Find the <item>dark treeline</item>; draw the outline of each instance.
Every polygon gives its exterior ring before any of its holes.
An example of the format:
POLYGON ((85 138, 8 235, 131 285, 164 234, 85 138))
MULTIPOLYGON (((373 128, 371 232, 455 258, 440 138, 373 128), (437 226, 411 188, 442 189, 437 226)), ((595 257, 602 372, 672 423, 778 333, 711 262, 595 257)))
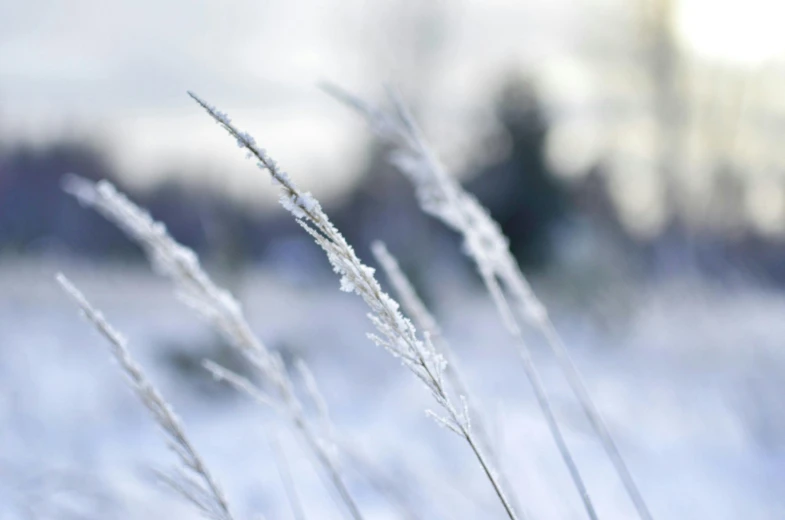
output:
POLYGON ((63 181, 68 174, 74 173, 94 181, 105 179, 115 184, 136 202, 150 210, 154 217, 164 222, 176 238, 202 254, 219 247, 237 258, 258 256, 275 232, 260 219, 243 210, 224 196, 204 189, 175 182, 163 183, 151 191, 137 192, 125 186, 108 157, 99 149, 90 143, 75 141, 61 141, 42 145, 25 145, 0 151, 0 251, 21 254, 69 253, 97 257, 138 257, 138 249, 111 224, 95 213, 84 209, 62 190, 63 181))
MULTIPOLYGON (((567 183, 554 177, 543 158, 548 123, 535 91, 527 82, 513 79, 501 88, 493 103, 508 144, 506 153, 473 175, 467 186, 491 211, 510 240, 512 250, 527 269, 551 266, 573 244, 588 237, 601 256, 612 249, 617 263, 632 263, 656 274, 658 270, 694 267, 701 271, 722 273, 737 268, 773 279, 785 280, 785 263, 781 262, 783 245, 748 232, 728 236, 689 229, 676 218, 660 235, 643 240, 627 233, 617 217, 607 191, 601 166, 579 181, 567 183)), ((165 224, 175 238, 195 250, 208 261, 218 261, 229 268, 270 255, 277 258, 302 255, 308 250, 297 245, 303 234, 284 212, 253 214, 221 194, 193 184, 186 185, 170 181, 142 194, 125 187, 107 154, 90 142, 64 140, 47 144, 0 148, 0 253, 32 254, 65 253, 101 258, 140 258, 139 249, 103 218, 83 208, 62 190, 63 176, 72 172, 92 180, 108 179, 165 224)), ((385 240, 415 276, 423 261, 454 259, 454 251, 442 256, 442 250, 458 247, 457 237, 420 212, 407 181, 388 164, 386 148, 377 144, 370 154, 359 181, 341 203, 326 208, 362 257, 369 258, 368 245, 376 238, 385 240)))
MULTIPOLYGON (((274 211, 262 217, 249 212, 223 195, 195 185, 170 181, 142 193, 132 191, 118 175, 110 159, 102 149, 90 142, 62 140, 53 143, 0 148, 0 252, 24 254, 40 254, 53 251, 104 258, 138 256, 138 249, 101 217, 81 207, 61 190, 64 176, 72 172, 92 180, 106 179, 112 182, 166 225, 175 237, 208 259, 214 257, 229 263, 260 259, 277 240, 290 234, 300 237, 299 230, 286 215, 274 211)), ((471 187, 501 220, 516 252, 527 262, 534 264, 547 260, 551 227, 567 214, 569 206, 566 188, 553 180, 541 157, 546 124, 533 93, 524 86, 520 89, 511 86, 502 93, 497 104, 500 118, 513 142, 511 156, 481 175, 488 181, 472 183, 471 187)), ((336 221, 363 256, 368 257, 368 246, 373 239, 382 238, 401 254, 404 263, 414 265, 420 261, 414 253, 429 250, 425 243, 456 243, 456 238, 419 211, 409 185, 387 162, 387 150, 377 146, 365 166, 360 181, 343 201, 328 208, 336 221)))

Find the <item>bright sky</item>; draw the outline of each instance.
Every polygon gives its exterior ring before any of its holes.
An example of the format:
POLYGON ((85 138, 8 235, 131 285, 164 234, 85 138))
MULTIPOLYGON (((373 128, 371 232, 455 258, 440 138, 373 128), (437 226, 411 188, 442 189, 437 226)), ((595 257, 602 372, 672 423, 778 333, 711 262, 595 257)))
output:
POLYGON ((383 1, 373 0, 232 0, 175 0, 163 2, 156 0, 0 0, 0 128, 5 136, 42 141, 66 133, 92 136, 111 146, 123 170, 134 174, 131 180, 143 184, 175 168, 211 175, 232 191, 256 197, 259 191, 271 191, 261 178, 249 192, 248 176, 255 173, 234 145, 188 99, 184 91, 193 90, 232 116, 233 120, 251 132, 287 168, 323 196, 340 189, 357 169, 358 154, 367 137, 362 123, 315 88, 316 82, 327 78, 363 93, 376 94, 384 81, 395 80, 404 88, 417 88, 426 97, 438 86, 443 90, 434 109, 470 111, 477 99, 486 97, 499 73, 523 61, 545 57, 528 42, 545 43, 545 48, 554 49, 570 18, 567 0, 532 6, 501 0, 443 2, 427 9, 417 0, 383 1), (419 24, 435 29, 437 44, 423 40, 419 24), (443 23, 428 20, 443 17, 443 23))
POLYGON ((757 65, 785 54, 785 31, 782 26, 785 19, 785 2, 777 0, 680 0, 679 4, 677 25, 681 37, 696 53, 709 59, 745 65, 757 65))
MULTIPOLYGON (((604 17, 627 0, 457 0, 434 2, 413 0, 167 0, 0 0, 0 137, 41 141, 65 134, 87 135, 108 145, 132 182, 147 184, 175 169, 187 175, 206 175, 210 182, 254 202, 272 200, 268 182, 247 163, 238 149, 184 94, 189 88, 228 113, 296 177, 322 198, 342 191, 356 172, 368 134, 360 121, 313 86, 326 78, 364 94, 377 94, 385 81, 392 81, 421 100, 426 131, 449 162, 461 153, 477 153, 471 145, 488 117, 490 96, 510 69, 527 67, 540 73, 547 96, 574 106, 593 104, 590 80, 576 63, 593 52, 591 34, 609 35, 604 17)), ((772 0, 680 0, 676 24, 680 38, 694 54, 725 64, 755 65, 785 54, 785 3, 772 0)), ((553 131, 555 163, 569 170, 596 160, 599 146, 597 127, 583 120, 580 132, 553 131)), ((640 187, 642 201, 656 193, 657 183, 628 179, 623 185, 640 187)), ((615 23, 631 23, 622 15, 615 23)))

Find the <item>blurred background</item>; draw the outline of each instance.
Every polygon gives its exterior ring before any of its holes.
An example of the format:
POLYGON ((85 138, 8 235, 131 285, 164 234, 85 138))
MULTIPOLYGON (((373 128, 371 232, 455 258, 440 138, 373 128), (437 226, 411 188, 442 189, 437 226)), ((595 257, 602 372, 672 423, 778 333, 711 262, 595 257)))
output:
MULTIPOLYGON (((230 361, 227 347, 173 297, 167 283, 150 272, 139 248, 108 223, 62 191, 65 174, 110 180, 167 226, 175 238, 198 252, 209 272, 243 302, 261 338, 288 358, 311 362, 340 429, 363 449, 386 484, 375 488, 358 476, 353 484, 370 518, 400 518, 384 497, 391 487, 426 518, 481 518, 498 514, 464 447, 422 415, 429 399, 397 364, 367 341, 364 311, 355 298, 341 293, 321 252, 278 205, 271 183, 184 93, 190 89, 232 116, 306 189, 313 192, 364 260, 373 239, 384 239, 440 320, 492 415, 520 497, 535 518, 582 518, 580 506, 539 416, 509 340, 455 234, 419 211, 409 184, 388 162, 388 153, 358 116, 315 87, 325 79, 382 104, 385 84, 398 88, 447 168, 490 209, 511 241, 511 248, 556 320, 656 518, 785 519, 785 155, 780 144, 785 126, 785 6, 773 0, 685 0, 285 1, 181 2, 69 0, 0 0, 0 425, 0 518, 142 518, 190 512, 154 486, 150 470, 169 456, 142 408, 131 396, 101 343, 53 284, 53 273, 64 270, 130 339, 132 348, 179 411, 243 512, 290 518, 268 438, 278 437, 314 519, 340 516, 297 443, 270 415, 208 381, 198 364, 204 356, 230 361)), ((603 518, 633 518, 630 506, 541 341, 533 334, 532 346, 603 518)))

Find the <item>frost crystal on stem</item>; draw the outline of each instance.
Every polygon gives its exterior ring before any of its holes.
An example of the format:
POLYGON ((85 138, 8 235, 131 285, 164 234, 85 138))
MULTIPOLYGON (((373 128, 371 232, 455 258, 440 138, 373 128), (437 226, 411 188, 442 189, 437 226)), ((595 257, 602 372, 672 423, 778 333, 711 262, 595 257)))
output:
POLYGON ((560 336, 556 330, 545 308, 531 288, 509 249, 508 241, 497 222, 492 219, 487 209, 447 174, 425 141, 412 117, 395 92, 389 91, 394 110, 389 113, 375 107, 334 85, 326 84, 322 86, 326 92, 362 114, 379 137, 394 147, 390 159, 411 181, 422 209, 440 220, 463 236, 465 253, 473 260, 482 279, 493 299, 505 325, 518 343, 525 370, 550 429, 590 517, 597 518, 584 484, 553 415, 549 399, 543 387, 519 328, 518 319, 528 322, 542 335, 553 352, 568 382, 618 475, 641 520, 651 520, 652 516, 617 447, 590 395, 560 336), (514 304, 514 310, 510 308, 507 298, 508 293, 514 304))
POLYGON ((204 516, 213 520, 233 520, 228 503, 221 489, 210 473, 201 456, 190 441, 180 421, 169 404, 147 378, 138 364, 133 360, 127 347, 127 342, 87 300, 81 292, 62 274, 57 274, 57 280, 63 289, 75 302, 83 314, 109 343, 113 355, 128 379, 130 385, 167 437, 167 444, 178 457, 180 464, 174 468, 172 474, 160 474, 161 478, 174 490, 195 506, 204 516))
MULTIPOLYGON (((174 282, 181 299, 204 317, 258 370, 262 377, 262 389, 250 381, 211 362, 206 363, 205 367, 217 379, 223 381, 277 412, 294 426, 302 435, 308 448, 312 451, 341 497, 353 520, 361 520, 362 516, 344 481, 329 447, 311 426, 295 393, 292 381, 280 357, 269 350, 255 335, 246 319, 241 305, 229 292, 217 286, 202 268, 194 252, 178 243, 169 235, 164 225, 156 221, 145 211, 136 205, 106 181, 95 183, 70 175, 65 184, 65 189, 76 197, 83 204, 93 208, 117 225, 142 246, 156 271, 174 282)), ((317 204, 306 194, 297 199, 294 211, 299 211, 301 206, 313 212, 317 204)), ((226 115, 217 112, 216 119, 225 124, 231 122, 226 115)), ((242 142, 252 142, 250 136, 244 134, 242 142)))
POLYGON ((403 308, 410 315, 417 326, 431 336, 431 340, 445 359, 446 365, 445 374, 453 389, 460 397, 463 403, 463 414, 471 430, 481 442, 483 448, 494 463, 498 472, 498 476, 508 493, 509 498, 516 510, 521 510, 514 493, 511 493, 512 487, 509 480, 503 471, 502 462, 492 440, 485 420, 481 403, 473 397, 458 365, 458 361, 435 319, 417 293, 413 285, 400 268, 397 260, 387 249, 384 243, 378 241, 373 243, 371 249, 376 259, 401 302, 403 308), (469 410, 473 411, 474 425, 471 424, 472 415, 469 410))
POLYGON ((444 413, 438 420, 464 438, 469 444, 491 483, 506 512, 511 519, 518 518, 506 497, 486 455, 482 452, 469 426, 468 417, 453 405, 444 383, 444 372, 446 364, 442 355, 436 351, 427 333, 422 340, 418 338, 414 325, 400 313, 398 303, 382 291, 374 276, 374 270, 362 263, 352 248, 310 194, 301 192, 291 180, 267 154, 255 144, 255 140, 237 128, 213 107, 194 94, 188 94, 256 159, 260 168, 266 170, 282 192, 281 203, 324 251, 335 272, 340 276, 342 290, 355 293, 363 299, 370 309, 369 318, 379 334, 371 337, 378 344, 400 358, 406 367, 424 384, 444 413))

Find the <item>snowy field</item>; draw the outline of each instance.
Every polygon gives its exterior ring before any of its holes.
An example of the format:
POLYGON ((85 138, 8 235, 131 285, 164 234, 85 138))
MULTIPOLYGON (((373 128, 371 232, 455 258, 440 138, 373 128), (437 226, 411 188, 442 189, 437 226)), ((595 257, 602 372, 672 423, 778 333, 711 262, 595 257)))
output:
MULTIPOLYGON (((341 518, 343 513, 295 436, 269 412, 211 380, 197 365, 201 356, 224 357, 212 331, 174 297, 167 282, 143 269, 51 262, 2 261, 0 273, 0 518, 93 519, 197 518, 197 514, 157 484, 152 471, 174 462, 148 415, 128 389, 102 341, 55 285, 52 274, 62 269, 130 340, 133 353, 172 403, 242 518, 292 519, 280 472, 290 472, 309 519, 341 518)), ((570 300, 546 283, 542 293, 653 512, 656 519, 785 519, 785 295, 742 284, 729 289, 691 278, 589 298, 591 307, 570 300)), ((309 362, 329 404, 339 435, 356 448, 358 461, 344 461, 351 488, 367 518, 477 519, 503 517, 490 489, 462 441, 424 415, 430 399, 406 369, 364 337, 371 329, 359 298, 338 291, 337 281, 286 276, 268 270, 249 273, 240 282, 240 297, 259 337, 289 360, 300 356, 309 362)), ((484 405, 520 502, 533 520, 584 519, 584 513, 538 411, 521 366, 488 298, 475 286, 447 273, 428 280, 434 309, 484 405)), ((543 345, 533 336, 535 355, 602 520, 635 518, 622 488, 543 345)))

